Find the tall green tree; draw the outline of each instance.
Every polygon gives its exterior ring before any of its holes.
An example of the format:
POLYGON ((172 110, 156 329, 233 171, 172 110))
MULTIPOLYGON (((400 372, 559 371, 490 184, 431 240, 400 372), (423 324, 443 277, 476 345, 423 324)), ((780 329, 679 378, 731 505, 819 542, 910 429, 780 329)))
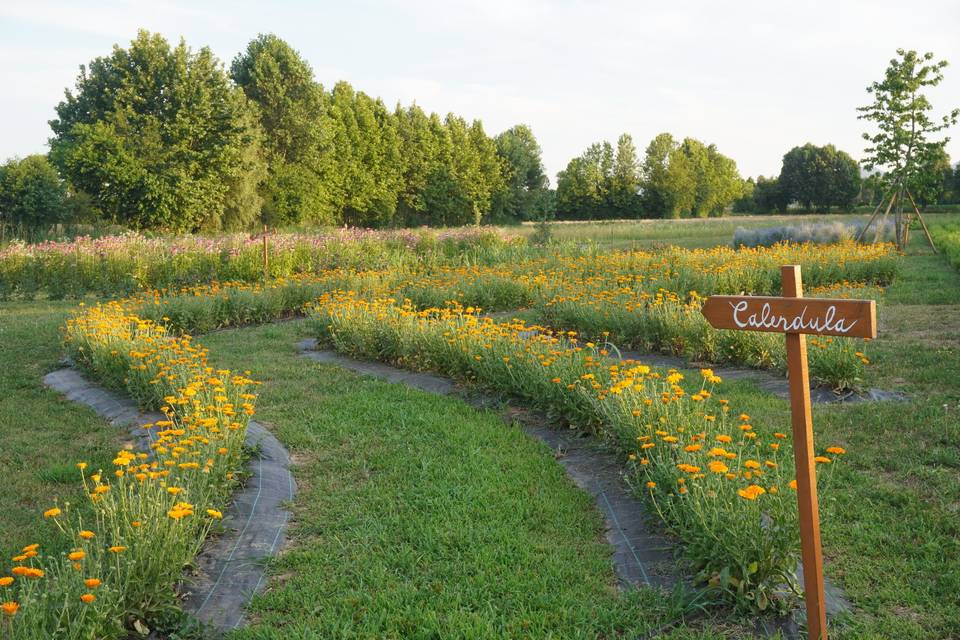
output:
POLYGON ((639 216, 640 210, 639 193, 641 181, 639 160, 636 148, 630 135, 625 133, 618 139, 615 156, 610 178, 609 195, 609 207, 615 217, 622 218, 634 218, 639 216))
POLYGON ((932 53, 919 54, 912 50, 897 49, 897 57, 891 60, 882 80, 873 83, 866 89, 874 97, 871 104, 858 108, 860 118, 874 123, 877 132, 862 134, 869 145, 865 150, 864 167, 869 171, 880 168, 889 184, 899 184, 911 189, 917 189, 932 178, 929 174, 937 165, 936 156, 943 151, 948 139, 935 140, 930 137, 957 123, 960 109, 954 109, 938 119, 931 118, 932 105, 924 93, 929 88, 939 85, 943 78, 943 69, 949 64, 944 60, 936 61, 932 53))
POLYGON ((13 158, 0 166, 0 223, 30 229, 36 229, 63 221, 67 212, 66 204, 67 190, 57 171, 44 155, 37 154, 28 156, 22 159, 13 158))
POLYGON ((809 143, 802 146, 795 147, 784 155, 779 181, 785 198, 789 201, 795 201, 808 210, 827 211, 832 205, 844 210, 851 210, 861 189, 860 167, 858 163, 846 153, 838 150, 832 145, 819 147, 809 143))
POLYGON ((312 68, 289 44, 273 34, 262 34, 249 43, 245 51, 233 60, 230 73, 233 80, 256 106, 259 122, 265 132, 264 145, 268 162, 268 173, 261 190, 264 200, 264 212, 267 220, 274 223, 306 222, 332 224, 336 222, 327 184, 334 160, 330 151, 328 118, 325 108, 326 95, 321 85, 315 81, 312 68))
POLYGON ((675 218, 694 215, 703 217, 720 215, 746 192, 746 184, 739 174, 735 162, 718 151, 714 145, 706 145, 694 138, 686 138, 678 144, 668 132, 655 137, 648 146, 642 168, 642 190, 641 201, 646 215, 675 218))
POLYGON ((97 58, 81 70, 76 86, 56 108, 58 118, 52 121, 51 158, 71 184, 90 195, 100 210, 113 220, 138 228, 153 228, 182 232, 221 224, 228 219, 242 225, 258 217, 260 198, 250 194, 249 185, 262 175, 261 132, 251 106, 241 90, 232 85, 223 68, 208 48, 193 51, 182 41, 174 48, 160 35, 141 31, 126 50, 116 45, 110 56, 97 58))
POLYGON ((401 150, 402 178, 398 199, 398 220, 403 225, 424 224, 429 223, 427 192, 431 175, 439 169, 441 148, 444 143, 443 138, 442 125, 437 118, 436 128, 432 126, 431 117, 415 104, 405 109, 398 104, 394 114, 401 150))
POLYGON ((363 92, 357 92, 346 82, 341 81, 335 85, 329 104, 332 150, 336 165, 327 183, 338 218, 348 224, 358 226, 383 227, 391 224, 396 210, 402 175, 400 140, 392 115, 379 99, 375 100, 363 92))
POLYGON ((557 212, 559 216, 578 219, 601 219, 609 217, 611 178, 615 160, 612 144, 605 142, 592 144, 581 156, 570 161, 565 169, 558 173, 557 192, 557 212))
POLYGON ((641 177, 641 205, 646 217, 666 217, 668 211, 671 207, 668 201, 669 194, 667 190, 667 171, 670 155, 678 145, 670 133, 660 133, 647 146, 640 173, 641 177))
POLYGON ((546 192, 549 182, 544 172, 541 149, 530 127, 521 123, 499 134, 494 139, 503 177, 503 186, 494 195, 491 215, 492 219, 497 221, 537 219, 542 216, 546 202, 546 192))

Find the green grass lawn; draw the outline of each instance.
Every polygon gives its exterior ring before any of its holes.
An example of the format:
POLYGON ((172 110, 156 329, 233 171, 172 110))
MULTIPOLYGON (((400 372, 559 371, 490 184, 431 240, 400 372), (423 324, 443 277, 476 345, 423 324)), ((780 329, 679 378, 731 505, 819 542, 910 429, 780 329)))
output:
POLYGON ((88 461, 92 467, 109 467, 114 453, 128 434, 122 433, 106 424, 90 410, 63 399, 59 394, 44 387, 41 380, 44 374, 58 367, 62 354, 59 344, 59 329, 75 304, 44 302, 24 303, 2 302, 0 308, 0 447, 0 553, 9 557, 29 543, 39 543, 54 551, 58 542, 52 525, 43 522, 41 515, 56 499, 78 503, 86 499, 81 489, 76 461, 88 461))
MULTIPOLYGON (((275 565, 269 591, 253 603, 250 628, 234 633, 235 638, 414 637, 640 637, 677 618, 685 598, 647 589, 618 593, 597 511, 566 477, 551 452, 491 411, 479 411, 455 398, 443 398, 370 379, 298 357, 293 345, 307 330, 298 322, 214 333, 200 338, 215 364, 250 370, 263 382, 259 416, 293 452, 299 488, 290 543, 275 565)), ((845 590, 855 609, 833 638, 960 638, 960 289, 960 275, 941 258, 921 249, 921 234, 915 234, 902 279, 889 288, 880 311, 880 338, 870 345, 869 385, 911 393, 910 402, 814 407, 817 441, 841 444, 849 450, 832 494, 823 497, 823 534, 828 576, 845 590)), ((39 513, 55 500, 81 500, 73 465, 80 459, 105 467, 125 436, 88 411, 43 388, 40 378, 59 361, 58 328, 74 303, 4 303, 0 307, 0 450, 0 552, 11 555, 24 545, 52 540, 39 513)), ((745 381, 729 385, 726 394, 736 406, 748 407, 756 425, 789 425, 789 406, 745 381)), ((665 638, 747 637, 750 629, 721 612, 672 629, 665 638)), ((716 230, 666 230, 660 236, 688 234, 686 244, 706 243, 716 230)), ((637 242, 664 242, 639 236, 637 242)))

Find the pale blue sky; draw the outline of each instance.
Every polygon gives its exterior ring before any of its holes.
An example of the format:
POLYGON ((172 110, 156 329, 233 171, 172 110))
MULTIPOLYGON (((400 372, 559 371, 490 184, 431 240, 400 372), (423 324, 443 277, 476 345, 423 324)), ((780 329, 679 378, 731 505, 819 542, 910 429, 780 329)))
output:
MULTIPOLYGON (((208 45, 226 64, 259 32, 275 32, 303 54, 327 88, 341 78, 390 105, 415 101, 428 110, 481 119, 491 135, 521 121, 530 125, 540 141, 550 179, 590 143, 630 132, 641 151, 652 137, 662 131, 715 143, 737 162, 743 175, 777 174, 783 153, 796 144, 830 142, 860 158, 863 146, 855 109, 867 101, 866 84, 880 77, 897 46, 930 51, 953 62, 945 82, 930 94, 938 113, 960 104, 960 3, 955 0, 790 2, 771 0, 740 2, 595 2, 518 0, 356 1, 327 2, 247 0, 162 0, 156 1, 0 0, 0 124, 0 159, 45 150, 53 108, 76 77, 79 64, 109 53, 113 43, 127 44, 141 26, 175 40, 182 36, 194 47, 208 45)), ((960 130, 947 148, 954 160, 960 160, 960 130)))

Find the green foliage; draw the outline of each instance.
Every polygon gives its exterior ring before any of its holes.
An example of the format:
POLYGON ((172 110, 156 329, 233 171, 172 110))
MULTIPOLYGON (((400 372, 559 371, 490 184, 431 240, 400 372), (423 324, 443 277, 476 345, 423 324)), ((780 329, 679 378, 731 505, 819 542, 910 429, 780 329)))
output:
POLYGON ((796 201, 806 210, 827 211, 832 205, 844 210, 851 210, 860 191, 860 173, 858 163, 846 153, 838 150, 831 144, 820 147, 808 143, 800 147, 795 147, 785 154, 779 179, 782 197, 786 203, 796 201))
POLYGON ((544 196, 550 182, 544 172, 541 156, 541 149, 529 126, 521 124, 513 127, 495 137, 496 151, 502 166, 503 186, 494 194, 491 221, 533 220, 542 218, 549 200, 544 196))
POLYGON ((28 229, 34 229, 63 221, 69 212, 66 203, 67 194, 66 189, 55 168, 51 165, 46 156, 37 154, 21 159, 12 159, 0 166, 0 223, 28 229))
POLYGON ((937 133, 956 123, 960 109, 954 109, 936 121, 928 115, 934 109, 924 93, 927 88, 938 86, 943 79, 943 70, 948 64, 945 60, 935 61, 932 53, 919 54, 912 50, 897 49, 898 57, 891 60, 882 80, 872 83, 866 90, 873 95, 873 103, 859 108, 858 118, 874 122, 878 130, 875 134, 864 133, 863 138, 870 144, 865 150, 864 166, 868 171, 878 167, 885 173, 887 184, 902 183, 912 190, 922 190, 922 184, 936 180, 930 175, 938 166, 936 159, 950 139, 930 140, 929 135, 937 133))
POLYGON ((593 144, 581 156, 570 161, 566 168, 558 174, 556 204, 558 215, 565 218, 586 219, 621 218, 634 218, 640 215, 640 203, 638 192, 641 180, 636 150, 631 137, 624 133, 618 140, 616 152, 609 142, 593 144))
POLYGON ((235 58, 231 66, 231 77, 255 105, 260 124, 265 132, 264 145, 269 162, 269 170, 260 190, 264 200, 264 220, 272 224, 306 223, 335 224, 333 208, 324 178, 330 170, 329 124, 325 110, 326 95, 321 85, 315 82, 312 69, 286 42, 272 34, 259 36, 248 44, 246 51, 235 58))
POLYGON ((402 175, 400 169, 401 150, 395 124, 390 114, 379 99, 374 100, 362 92, 356 92, 347 82, 338 82, 332 93, 328 110, 331 133, 331 151, 336 161, 335 171, 327 179, 336 219, 352 225, 377 227, 389 224, 395 214, 402 175))
POLYGON ((260 200, 249 192, 263 166, 257 147, 261 138, 259 128, 251 117, 251 106, 240 90, 232 86, 221 65, 207 47, 194 52, 182 41, 173 49, 162 36, 141 31, 127 50, 116 46, 110 56, 95 59, 88 68, 82 67, 75 87, 57 107, 58 118, 52 121, 51 157, 73 186, 91 195, 97 207, 112 220, 138 229, 155 228, 182 231, 221 227, 224 223, 241 224, 257 215, 260 200))
POLYGON ((649 216, 674 218, 719 216, 731 205, 745 194, 748 187, 740 176, 734 161, 718 152, 715 145, 705 145, 694 138, 686 138, 679 145, 668 132, 655 137, 648 146, 643 164, 642 200, 645 214, 649 216))

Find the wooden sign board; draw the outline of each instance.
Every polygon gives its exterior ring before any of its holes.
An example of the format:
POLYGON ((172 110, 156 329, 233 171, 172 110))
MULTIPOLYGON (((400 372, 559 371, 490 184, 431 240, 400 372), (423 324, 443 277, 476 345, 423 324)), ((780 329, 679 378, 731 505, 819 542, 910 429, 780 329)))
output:
POLYGON ((702 308, 702 313, 713 328, 723 329, 780 332, 786 335, 787 359, 792 418, 793 446, 796 470, 798 507, 808 634, 809 640, 827 640, 826 611, 815 468, 809 377, 805 334, 876 338, 877 329, 875 301, 869 300, 821 299, 803 298, 800 266, 790 265, 781 267, 783 297, 744 296, 710 296, 702 308))
POLYGON ((713 327, 723 329, 746 330, 785 333, 798 333, 867 338, 872 339, 876 337, 876 309, 874 300, 823 299, 753 296, 710 296, 703 307, 702 313, 713 327))

